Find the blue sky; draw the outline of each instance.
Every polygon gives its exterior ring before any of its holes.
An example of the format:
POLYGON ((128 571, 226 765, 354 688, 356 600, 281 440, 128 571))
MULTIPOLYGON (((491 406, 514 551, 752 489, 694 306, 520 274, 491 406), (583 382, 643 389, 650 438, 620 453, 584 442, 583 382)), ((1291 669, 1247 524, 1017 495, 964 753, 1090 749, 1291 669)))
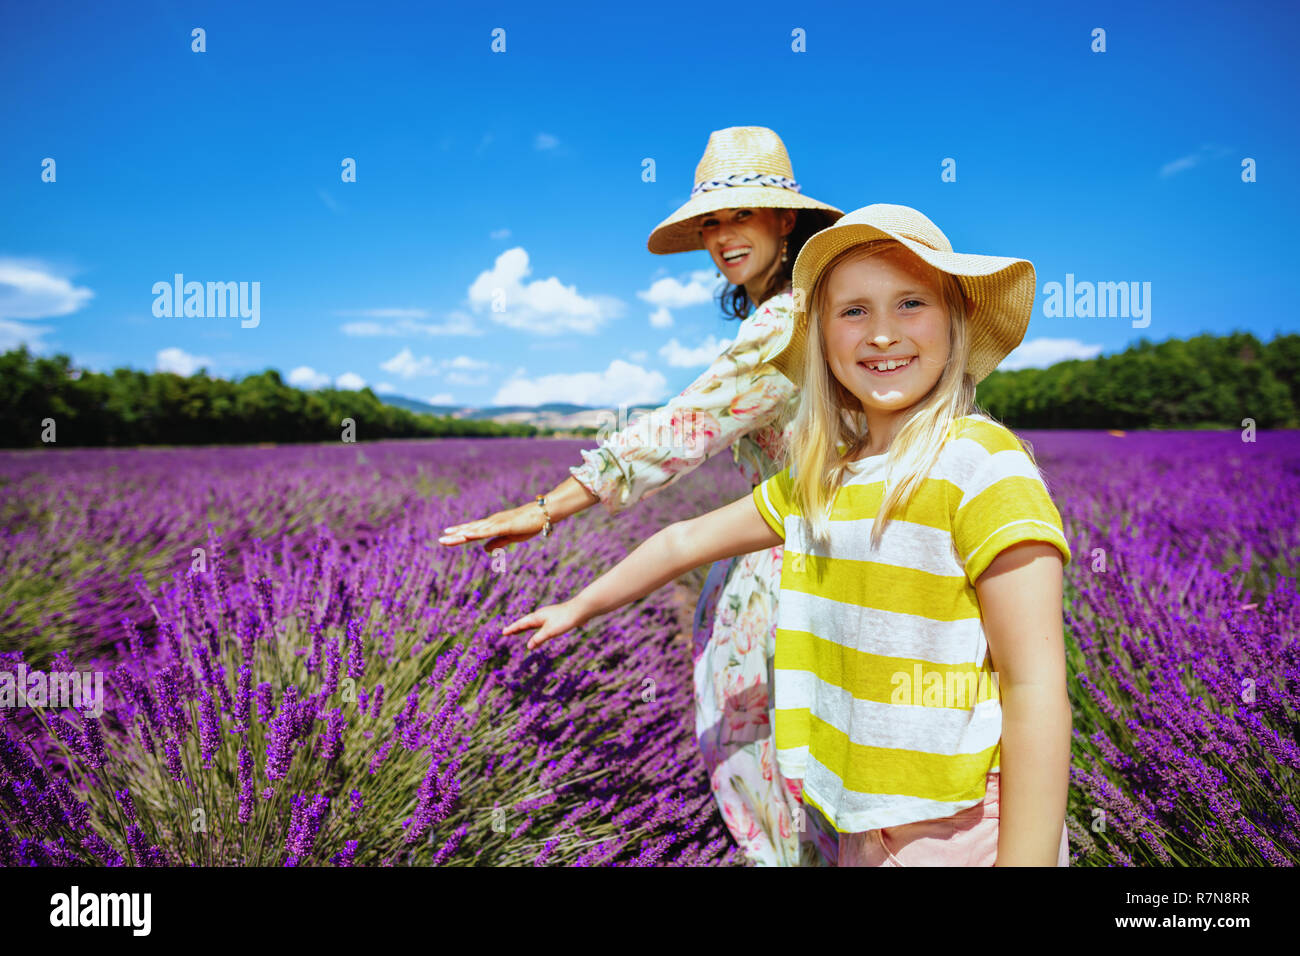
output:
POLYGON ((295 384, 361 387, 459 406, 564 401, 605 405, 663 402, 689 384, 737 332, 707 295, 715 273, 704 251, 657 257, 644 247, 651 228, 687 198, 709 131, 732 125, 768 125, 782 135, 805 193, 848 210, 879 201, 915 206, 940 225, 957 250, 1022 257, 1035 263, 1041 297, 1024 342, 1004 368, 1113 353, 1134 342, 1249 330, 1264 340, 1300 328, 1291 299, 1300 193, 1294 173, 1297 16, 1291 4, 934 3, 921 16, 910 4, 749 4, 732 20, 696 4, 500 5, 466 12, 423 4, 263 3, 41 3, 0 9, 0 350, 25 342, 39 354, 68 353, 79 367, 207 370, 232 379, 273 366, 295 384), (1138 330, 1127 317, 1049 317, 1043 287, 1069 274, 1078 282, 1150 282, 1150 325, 1138 330), (181 272, 187 281, 259 283, 257 327, 231 317, 155 316, 153 286, 181 272), (508 288, 505 314, 474 290, 508 288), (344 157, 356 160, 356 183, 340 181, 344 157), (191 51, 193 27, 206 30, 206 52, 191 51), (956 182, 941 182, 943 159, 956 159, 956 182), (490 51, 495 27, 506 29, 506 52, 490 51), (656 160, 656 182, 642 181, 642 159, 656 160), (791 51, 793 29, 806 31, 806 52, 791 51), (1255 160, 1257 182, 1241 181, 1245 157, 1255 160), (1091 52, 1096 27, 1105 29, 1106 52, 1091 52), (44 159, 54 159, 55 182, 41 181, 44 159))

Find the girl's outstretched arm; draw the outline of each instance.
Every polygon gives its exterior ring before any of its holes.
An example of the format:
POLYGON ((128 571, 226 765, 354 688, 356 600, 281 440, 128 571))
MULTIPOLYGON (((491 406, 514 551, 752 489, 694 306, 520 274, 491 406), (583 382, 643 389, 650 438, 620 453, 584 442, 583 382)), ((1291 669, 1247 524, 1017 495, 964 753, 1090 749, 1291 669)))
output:
POLYGON ((529 640, 527 647, 531 650, 595 617, 616 609, 653 592, 691 569, 725 558, 773 547, 784 542, 768 525, 759 513, 751 495, 742 498, 704 515, 667 526, 638 546, 632 553, 574 597, 562 604, 545 606, 509 624, 501 633, 508 634, 527 629, 540 628, 529 640))
POLYGON ((1067 804, 1072 716, 1068 698, 1062 619, 1063 597, 1063 564, 1057 546, 1039 541, 1022 541, 1000 552, 975 583, 1001 700, 1000 823, 996 866, 1056 866, 1067 804))

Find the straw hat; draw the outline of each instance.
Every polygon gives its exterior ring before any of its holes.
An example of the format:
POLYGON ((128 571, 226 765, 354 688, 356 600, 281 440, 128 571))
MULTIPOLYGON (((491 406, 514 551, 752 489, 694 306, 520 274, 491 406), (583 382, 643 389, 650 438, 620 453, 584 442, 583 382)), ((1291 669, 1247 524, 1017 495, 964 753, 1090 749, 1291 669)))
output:
POLYGON ((794 180, 792 168, 783 142, 773 130, 762 127, 732 127, 713 132, 695 174, 695 183, 689 200, 653 230, 646 244, 652 253, 667 254, 704 248, 692 220, 703 214, 729 208, 773 208, 812 209, 822 211, 827 226, 843 215, 841 210, 802 195, 800 185, 794 180))
POLYGON ((911 207, 876 203, 850 213, 808 239, 797 258, 792 277, 796 309, 783 337, 774 342, 765 359, 795 384, 801 384, 812 291, 825 266, 842 251, 872 240, 893 238, 932 267, 955 276, 967 300, 971 348, 968 370, 979 383, 1023 340, 1036 299, 1036 277, 1033 265, 1028 260, 954 252, 948 239, 929 218, 911 207))

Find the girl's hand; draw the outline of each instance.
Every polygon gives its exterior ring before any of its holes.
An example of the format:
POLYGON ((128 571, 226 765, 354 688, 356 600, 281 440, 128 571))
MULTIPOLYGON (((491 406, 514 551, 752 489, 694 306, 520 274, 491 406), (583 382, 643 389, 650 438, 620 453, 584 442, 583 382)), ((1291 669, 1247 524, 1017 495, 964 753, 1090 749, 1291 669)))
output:
POLYGON ((501 633, 505 635, 532 628, 541 628, 538 632, 530 637, 527 643, 528 650, 533 650, 568 631, 585 623, 591 616, 583 611, 574 598, 561 604, 545 606, 509 624, 501 633))
POLYGON ((545 518, 540 508, 534 503, 515 508, 504 510, 478 520, 445 528, 442 536, 438 538, 439 543, 449 547, 458 545, 470 540, 489 538, 484 550, 490 553, 504 546, 525 541, 541 532, 544 526, 545 518))

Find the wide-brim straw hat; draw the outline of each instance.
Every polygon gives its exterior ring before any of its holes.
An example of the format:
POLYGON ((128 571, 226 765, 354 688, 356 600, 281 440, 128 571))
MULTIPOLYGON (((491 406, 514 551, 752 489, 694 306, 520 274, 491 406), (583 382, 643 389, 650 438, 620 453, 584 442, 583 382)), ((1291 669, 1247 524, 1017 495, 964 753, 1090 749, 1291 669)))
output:
POLYGON ((699 231, 693 222, 700 215, 729 208, 783 208, 817 210, 828 226, 844 214, 841 210, 802 194, 800 185, 795 181, 791 164, 784 143, 773 130, 762 127, 732 127, 712 132, 695 174, 695 182, 690 198, 651 232, 647 244, 651 253, 664 254, 703 249, 699 231))
POLYGON ((815 234, 805 243, 796 260, 792 276, 795 310, 784 335, 773 343, 764 357, 792 382, 801 386, 813 289, 828 264, 843 251, 872 240, 895 239, 924 262, 955 277, 967 299, 970 353, 967 369, 978 384, 1023 340, 1036 300, 1036 275, 1032 263, 1022 259, 954 252, 948 239, 929 218, 911 207, 887 204, 873 204, 846 214, 833 225, 815 234))

